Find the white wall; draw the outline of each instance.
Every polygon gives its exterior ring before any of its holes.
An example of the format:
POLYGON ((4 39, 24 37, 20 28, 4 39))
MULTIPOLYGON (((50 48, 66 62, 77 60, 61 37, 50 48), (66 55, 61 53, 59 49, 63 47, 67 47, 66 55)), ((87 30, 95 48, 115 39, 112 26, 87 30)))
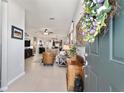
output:
POLYGON ((76 11, 73 19, 74 19, 75 27, 76 25, 79 21, 81 17, 81 15, 83 11, 82 6, 82 1, 84 0, 80 0, 79 4, 76 11))
MULTIPOLYGON (((82 3, 83 0, 80 0, 80 2, 77 8, 74 18, 74 27, 75 37, 76 35, 76 27, 80 19, 83 12, 82 3)), ((84 55, 85 51, 85 47, 81 46, 83 47, 78 47, 78 49, 77 53, 81 55, 82 57, 84 55)))
MULTIPOLYGON (((2 33, 0 30, 0 84, 1 84, 1 70, 2 58, 2 33)), ((1 0, 0 1, 0 29, 1 30, 2 30, 2 26, 1 21, 2 23, 1 18, 1 0)))
POLYGON ((13 0, 9 0, 8 3, 8 53, 7 51, 8 55, 7 54, 8 58, 7 59, 8 63, 8 80, 9 84, 17 77, 23 73, 24 73, 24 37, 23 40, 15 39, 11 38, 11 25, 13 25, 22 29, 23 29, 23 36, 25 33, 25 10, 21 7, 13 0))
POLYGON ((1 2, 2 6, 2 73, 1 82, 2 80, 1 84, 2 82, 1 86, 4 91, 7 87, 7 82, 8 84, 7 77, 7 34, 8 36, 7 31, 7 25, 8 27, 7 22, 7 2, 4 0, 2 0, 2 4, 1 2))

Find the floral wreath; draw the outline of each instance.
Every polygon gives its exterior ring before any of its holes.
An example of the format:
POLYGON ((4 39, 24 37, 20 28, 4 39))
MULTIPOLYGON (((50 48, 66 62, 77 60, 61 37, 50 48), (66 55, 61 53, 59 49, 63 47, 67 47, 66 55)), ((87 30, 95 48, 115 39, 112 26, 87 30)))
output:
POLYGON ((88 42, 94 42, 96 37, 101 33, 106 30, 106 29, 108 26, 110 18, 116 14, 117 8, 117 1, 115 0, 84 0, 83 3, 83 11, 84 9, 83 15, 80 20, 79 23, 81 24, 80 28, 81 30, 81 34, 83 37, 83 41, 88 42))

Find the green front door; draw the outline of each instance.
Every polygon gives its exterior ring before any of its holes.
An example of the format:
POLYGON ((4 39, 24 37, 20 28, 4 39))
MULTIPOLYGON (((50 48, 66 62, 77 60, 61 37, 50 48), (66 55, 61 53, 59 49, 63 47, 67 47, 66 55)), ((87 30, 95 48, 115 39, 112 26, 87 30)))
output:
POLYGON ((118 10, 118 14, 113 18, 112 19, 110 23, 110 28, 108 32, 104 35, 103 36, 99 36, 96 40, 94 44, 88 44, 86 48, 86 52, 88 55, 87 59, 88 63, 88 64, 85 68, 85 91, 105 91, 109 92, 110 91, 124 91, 124 0, 118 0, 118 3, 120 7, 118 10))

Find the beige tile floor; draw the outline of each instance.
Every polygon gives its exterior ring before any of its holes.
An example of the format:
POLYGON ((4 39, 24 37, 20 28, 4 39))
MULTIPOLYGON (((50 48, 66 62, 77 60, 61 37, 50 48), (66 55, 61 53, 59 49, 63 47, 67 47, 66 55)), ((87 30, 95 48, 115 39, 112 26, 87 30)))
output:
POLYGON ((10 92, 63 92, 67 91, 66 82, 66 68, 62 67, 58 67, 55 63, 54 66, 43 66, 43 64, 40 64, 41 56, 42 55, 37 55, 39 56, 35 56, 31 58, 26 59, 26 60, 25 64, 26 62, 25 68, 26 74, 20 78, 10 85, 7 91, 10 92))

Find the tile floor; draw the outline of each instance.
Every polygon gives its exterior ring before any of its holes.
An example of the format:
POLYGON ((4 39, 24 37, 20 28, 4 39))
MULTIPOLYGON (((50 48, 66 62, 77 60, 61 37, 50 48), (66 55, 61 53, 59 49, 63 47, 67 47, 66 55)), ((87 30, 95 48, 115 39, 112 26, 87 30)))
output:
POLYGON ((9 87, 7 91, 10 92, 34 92, 32 91, 39 92, 63 92, 67 91, 66 82, 66 68, 64 67, 58 67, 55 63, 54 66, 42 66, 44 65, 40 63, 41 59, 41 56, 43 55, 37 55, 39 56, 35 56, 27 59, 26 60, 25 64, 26 62, 25 68, 26 74, 17 80, 12 84, 9 87))

